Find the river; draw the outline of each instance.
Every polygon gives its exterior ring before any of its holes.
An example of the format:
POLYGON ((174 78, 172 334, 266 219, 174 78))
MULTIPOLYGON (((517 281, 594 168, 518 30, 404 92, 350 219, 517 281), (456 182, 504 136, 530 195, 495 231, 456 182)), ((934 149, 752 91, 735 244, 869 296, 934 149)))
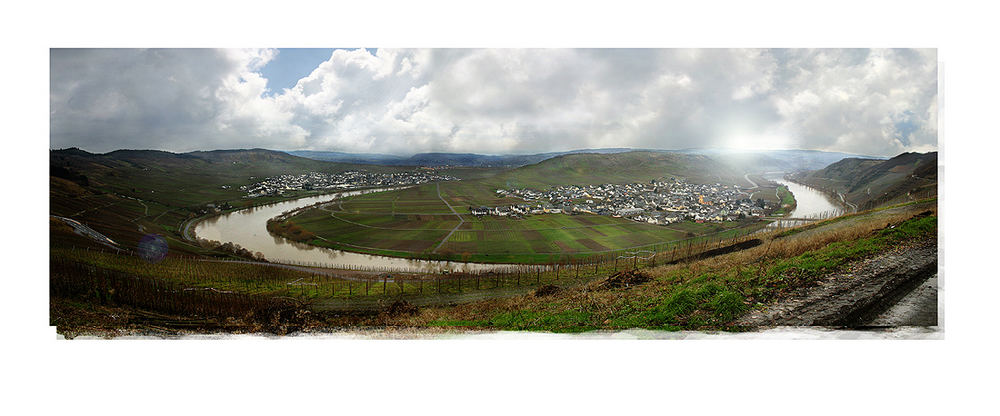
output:
MULTIPOLYGON (((829 218, 840 215, 846 210, 836 201, 829 196, 813 188, 783 179, 784 178, 772 177, 767 179, 769 179, 782 185, 786 186, 793 195, 796 201, 796 207, 788 216, 789 218, 804 219, 818 219, 829 218)), ((774 222, 773 226, 787 227, 801 225, 810 221, 792 220, 782 220, 774 222)))
POLYGON ((308 265, 321 265, 329 267, 350 267, 387 268, 398 271, 427 272, 444 270, 461 271, 493 270, 513 266, 508 264, 490 264, 408 259, 350 252, 320 247, 294 242, 278 236, 271 235, 266 228, 267 220, 285 212, 317 203, 359 194, 389 190, 390 189, 369 189, 367 190, 350 191, 303 198, 240 210, 206 219, 198 223, 194 230, 195 235, 199 238, 223 242, 231 242, 251 251, 262 253, 269 261, 282 263, 308 265))
MULTIPOLYGON (((362 267, 387 268, 398 271, 429 272, 444 270, 463 271, 492 270, 513 266, 508 264, 468 263, 410 259, 364 254, 313 246, 290 241, 282 237, 271 235, 266 228, 267 221, 285 212, 317 203, 334 200, 338 198, 372 192, 384 191, 389 189, 370 189, 343 192, 303 198, 245 209, 206 219, 198 223, 193 232, 200 238, 224 242, 232 242, 253 252, 260 252, 270 261, 282 263, 334 267, 358 268, 362 267)), ((788 187, 795 197, 797 205, 788 218, 825 218, 842 213, 843 209, 828 196, 814 189, 776 177, 770 179, 788 187)), ((768 227, 786 227, 800 225, 806 221, 788 220, 778 220, 768 227)))

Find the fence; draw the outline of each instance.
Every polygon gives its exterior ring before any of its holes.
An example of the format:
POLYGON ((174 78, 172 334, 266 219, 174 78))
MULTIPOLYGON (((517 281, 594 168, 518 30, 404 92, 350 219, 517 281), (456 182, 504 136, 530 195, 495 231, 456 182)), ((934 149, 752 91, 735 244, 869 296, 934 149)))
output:
POLYGON ((207 317, 246 317, 250 315, 288 310, 296 307, 296 302, 289 299, 218 290, 213 288, 192 288, 171 280, 143 276, 81 264, 68 259, 53 258, 50 264, 50 296, 80 298, 102 305, 126 305, 166 313, 207 317))
MULTIPOLYGON (((53 293, 86 293, 86 287, 106 287, 111 282, 122 287, 123 291, 115 290, 116 296, 126 296, 129 303, 147 305, 159 296, 168 304, 167 309, 174 310, 187 298, 196 306, 178 312, 202 313, 244 310, 251 301, 252 308, 264 307, 257 298, 287 297, 306 301, 339 298, 438 295, 452 295, 482 290, 516 290, 548 284, 574 285, 622 271, 704 258, 705 253, 725 253, 727 247, 738 249, 749 240, 757 240, 756 230, 736 229, 711 237, 705 236, 656 245, 648 248, 612 252, 559 262, 531 265, 497 265, 477 270, 461 270, 461 263, 453 270, 409 271, 385 267, 341 266, 311 262, 295 262, 269 263, 235 260, 212 260, 201 257, 169 257, 160 263, 149 263, 137 256, 112 253, 101 250, 73 251, 69 259, 57 260, 59 256, 53 256, 53 293), (125 270, 130 272, 116 272, 80 264, 95 261, 93 256, 103 256, 96 262, 116 270, 125 270), (83 278, 73 283, 67 282, 67 274, 74 270, 83 274, 83 278), (220 302, 232 305, 218 310, 205 306, 205 302, 220 302), (140 280, 125 284, 126 277, 140 280), (76 269, 66 266, 67 262, 77 264, 76 269), (240 296, 256 297, 250 301, 240 296)), ((97 293, 109 293, 98 289, 97 293)))

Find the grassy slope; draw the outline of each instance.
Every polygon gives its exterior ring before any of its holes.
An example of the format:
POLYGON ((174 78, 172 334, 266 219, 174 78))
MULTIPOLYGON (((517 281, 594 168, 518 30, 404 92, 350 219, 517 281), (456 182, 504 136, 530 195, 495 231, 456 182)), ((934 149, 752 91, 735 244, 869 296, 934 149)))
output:
POLYGON ((794 210, 796 206, 796 201, 793 194, 788 189, 786 186, 778 186, 775 196, 779 197, 780 205, 778 209, 771 214, 774 216, 782 216, 787 214, 794 210))
POLYGON ((710 158, 704 156, 673 153, 647 152, 628 152, 613 154, 574 154, 557 157, 535 164, 511 170, 498 175, 486 181, 487 184, 500 187, 526 187, 543 189, 553 186, 574 184, 579 185, 610 183, 622 183, 645 182, 657 179, 682 178, 695 183, 743 183, 740 174, 710 158))
POLYGON ((649 328, 654 329, 725 329, 731 321, 751 308, 766 304, 795 288, 809 285, 821 276, 841 270, 852 262, 913 241, 935 238, 937 231, 936 202, 931 201, 858 215, 842 221, 833 222, 792 237, 788 236, 749 250, 690 264, 663 266, 648 270, 654 281, 631 289, 604 289, 595 284, 566 290, 553 296, 543 297, 524 296, 484 301, 461 306, 429 308, 417 317, 395 322, 400 325, 425 326, 454 326, 512 330, 533 330, 573 332, 601 329, 649 328), (933 211, 929 216, 914 215, 927 210, 933 211), (887 222, 896 226, 885 227, 887 222))

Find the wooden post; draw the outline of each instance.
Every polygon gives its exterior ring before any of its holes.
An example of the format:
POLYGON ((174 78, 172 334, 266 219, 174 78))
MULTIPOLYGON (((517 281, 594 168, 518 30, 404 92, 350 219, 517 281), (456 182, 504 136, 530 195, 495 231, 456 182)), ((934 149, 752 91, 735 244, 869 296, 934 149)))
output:
POLYGON ((383 295, 386 295, 387 293, 387 276, 383 276, 383 295))

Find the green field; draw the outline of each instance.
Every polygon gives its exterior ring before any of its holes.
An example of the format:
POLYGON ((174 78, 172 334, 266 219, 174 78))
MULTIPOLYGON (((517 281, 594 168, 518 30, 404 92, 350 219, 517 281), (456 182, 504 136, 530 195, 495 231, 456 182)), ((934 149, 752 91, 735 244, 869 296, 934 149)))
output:
POLYGON ((475 182, 453 182, 427 185, 403 190, 361 195, 316 208, 305 210, 290 218, 290 222, 316 235, 311 244, 339 249, 400 257, 445 259, 484 262, 544 263, 585 257, 629 249, 662 249, 671 242, 680 243, 696 237, 716 237, 727 238, 746 229, 734 230, 740 226, 757 226, 749 223, 707 223, 683 222, 662 226, 640 223, 628 219, 594 215, 539 214, 520 218, 487 216, 479 217, 468 214, 468 206, 508 204, 522 201, 496 197, 475 182), (448 204, 459 213, 454 214, 448 204), (438 188, 443 199, 438 198, 438 188))
POLYGON ((776 195, 780 198, 780 207, 771 215, 778 216, 785 215, 793 211, 796 205, 796 201, 793 195, 786 186, 778 186, 776 195))

